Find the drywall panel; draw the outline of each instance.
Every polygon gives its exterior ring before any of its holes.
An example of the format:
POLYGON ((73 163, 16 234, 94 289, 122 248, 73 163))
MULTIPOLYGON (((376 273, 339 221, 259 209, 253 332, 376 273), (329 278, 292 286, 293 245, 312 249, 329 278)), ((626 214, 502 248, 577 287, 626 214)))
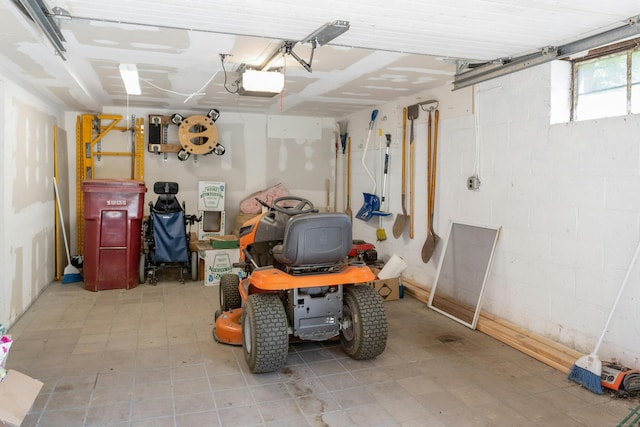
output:
POLYGON ((268 138, 283 139, 297 139, 316 140, 321 138, 322 134, 322 118, 315 118, 313 117, 272 115, 268 117, 267 126, 268 124, 267 134, 268 138))
POLYGON ((58 108, 43 102, 37 97, 7 79, 4 86, 3 103, 4 107, 2 135, 3 139, 2 150, 3 175, 2 184, 2 241, 1 254, 4 264, 5 279, 0 284, 3 305, 0 311, 0 324, 10 325, 28 308, 31 303, 53 279, 55 274, 54 235, 55 209, 52 179, 54 170, 53 157, 53 128, 57 121, 58 108))
MULTIPOLYGON (((145 148, 145 180, 148 191, 145 195, 145 210, 148 211, 148 202, 155 200, 156 196, 153 192, 153 182, 167 180, 178 182, 180 188, 178 199, 185 202, 188 213, 194 213, 197 200, 197 182, 202 181, 222 181, 226 183, 226 232, 230 233, 233 229, 241 200, 253 193, 279 183, 283 184, 291 193, 308 198, 317 206, 324 206, 326 202, 325 180, 334 177, 335 122, 331 119, 316 118, 311 121, 297 117, 278 116, 277 120, 269 120, 274 117, 263 114, 231 113, 223 110, 216 122, 220 142, 226 150, 222 157, 214 154, 202 156, 191 156, 187 161, 180 161, 175 153, 159 154, 151 153, 145 148), (269 132, 279 137, 270 139, 269 132), (307 133, 304 126, 310 126, 307 133)), ((110 160, 105 156, 95 166, 101 177, 113 174, 117 164, 110 165, 110 160)), ((148 120, 148 114, 172 115, 175 111, 138 109, 129 109, 128 113, 148 120)), ((126 133, 115 132, 103 145, 104 149, 127 137, 126 133)), ((177 133, 174 125, 170 125, 167 134, 170 143, 177 143, 177 133)), ((102 113, 127 115, 124 109, 109 107, 102 113)), ((206 112, 195 109, 186 109, 179 113, 185 117, 206 112)), ((67 116, 67 127, 75 122, 75 116, 67 116)))

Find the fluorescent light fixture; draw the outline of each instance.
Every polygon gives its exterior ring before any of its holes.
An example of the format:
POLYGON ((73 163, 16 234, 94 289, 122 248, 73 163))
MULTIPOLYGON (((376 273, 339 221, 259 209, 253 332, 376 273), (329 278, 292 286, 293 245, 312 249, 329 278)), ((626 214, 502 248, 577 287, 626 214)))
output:
POLYGON ((137 68, 135 64, 120 64, 119 67, 121 77, 125 86, 126 91, 128 95, 141 95, 141 91, 138 74, 137 68))
POLYGON ((281 72, 262 71, 247 69, 242 74, 239 82, 238 93, 245 96, 251 96, 272 97, 281 92, 284 87, 284 76, 281 72))

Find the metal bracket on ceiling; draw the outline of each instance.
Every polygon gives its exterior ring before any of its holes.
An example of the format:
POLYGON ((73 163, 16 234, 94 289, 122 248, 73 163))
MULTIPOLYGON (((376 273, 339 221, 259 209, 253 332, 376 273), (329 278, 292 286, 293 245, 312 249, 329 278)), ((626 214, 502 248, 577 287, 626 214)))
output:
POLYGON ((303 68, 309 72, 312 72, 312 67, 311 69, 314 54, 317 44, 315 40, 311 40, 311 49, 310 58, 308 62, 305 61, 294 52, 293 48, 296 42, 289 41, 285 41, 282 46, 282 53, 290 55, 303 66, 303 68))
POLYGON ((462 73, 468 69, 470 64, 468 60, 456 60, 455 62, 456 74, 462 73))
POLYGON ((57 8, 53 13, 49 11, 43 0, 18 0, 17 3, 20 3, 27 14, 36 24, 51 43, 59 56, 66 62, 65 53, 66 49, 62 42, 66 41, 57 23, 54 19, 55 17, 70 18, 67 11, 68 17, 63 15, 61 8, 57 8))
POLYGON ((310 58, 308 62, 304 60, 292 50, 297 43, 297 42, 289 40, 285 40, 262 64, 254 68, 260 71, 267 69, 272 62, 280 55, 291 55, 303 68, 309 72, 312 72, 312 64, 314 52, 317 45, 315 40, 310 40, 311 46, 311 51, 310 58))
POLYGON ((532 53, 506 59, 494 60, 474 67, 470 65, 466 71, 458 71, 454 77, 454 90, 456 90, 499 77, 557 59, 563 59, 591 49, 635 36, 640 32, 639 24, 640 14, 627 19, 625 25, 583 38, 563 45, 543 47, 532 53))
POLYGON ((325 24, 300 41, 301 44, 307 43, 311 43, 311 49, 310 58, 308 62, 304 60, 292 50, 298 42, 289 40, 285 40, 257 69, 261 71, 267 68, 278 55, 291 55, 307 72, 312 72, 312 63, 315 49, 328 43, 349 29, 349 21, 337 20, 325 24))
POLYGON ((541 48, 539 51, 541 56, 546 57, 546 56, 550 56, 554 58, 558 56, 559 52, 559 48, 556 46, 548 46, 541 48))

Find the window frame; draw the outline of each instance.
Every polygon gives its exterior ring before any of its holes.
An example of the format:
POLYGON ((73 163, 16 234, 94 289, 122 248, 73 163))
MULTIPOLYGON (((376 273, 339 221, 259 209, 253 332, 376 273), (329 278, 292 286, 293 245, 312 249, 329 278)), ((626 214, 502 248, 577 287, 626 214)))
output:
MULTIPOLYGON (((626 112, 625 116, 632 114, 632 57, 635 52, 640 52, 640 37, 636 38, 595 49, 589 51, 582 57, 570 60, 572 64, 571 89, 571 108, 570 121, 578 121, 576 117, 578 104, 578 69, 581 64, 619 55, 626 55, 626 112)), ((608 116, 601 116, 600 118, 608 116)))

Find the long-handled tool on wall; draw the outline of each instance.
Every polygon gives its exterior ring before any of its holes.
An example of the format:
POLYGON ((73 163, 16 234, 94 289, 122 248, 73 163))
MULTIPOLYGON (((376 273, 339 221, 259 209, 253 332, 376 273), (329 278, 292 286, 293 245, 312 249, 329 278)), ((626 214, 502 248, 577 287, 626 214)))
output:
POLYGON ((367 166, 365 161, 373 127, 379 110, 374 110, 373 109, 369 126, 367 138, 363 152, 362 159, 362 164, 364 169, 368 175, 373 185, 371 193, 363 193, 364 199, 364 203, 356 215, 355 217, 364 221, 369 221, 374 216, 373 212, 378 210, 380 206, 380 199, 375 195, 376 187, 376 182, 375 178, 367 166))
MULTIPOLYGON (((338 161, 338 140, 339 138, 343 156, 343 179, 344 177, 344 156, 346 148, 347 136, 347 132, 348 120, 337 121, 339 132, 337 140, 336 138, 335 150, 336 148, 335 159, 335 170, 334 193, 334 207, 333 211, 337 213, 337 208, 338 172, 337 159, 338 161)), ((344 190, 344 186, 342 187, 344 190)))
POLYGON ((406 203, 406 136, 407 114, 407 109, 403 107, 402 117, 403 121, 402 138, 402 150, 401 173, 402 174, 401 181, 401 194, 402 214, 397 214, 392 230, 393 235, 396 239, 400 237, 406 227, 407 218, 406 203))
POLYGON ((437 149, 439 113, 437 106, 437 101, 428 101, 423 104, 435 104, 428 108, 428 148, 427 171, 427 180, 428 224, 427 237, 422 249, 421 254, 423 262, 426 263, 430 260, 434 252, 439 236, 435 233, 433 225, 434 220, 436 176, 437 149), (433 128, 433 141, 432 138, 432 113, 435 109, 435 118, 433 128))
POLYGON ((382 218, 386 212, 384 211, 385 207, 386 193, 386 187, 388 175, 389 162, 391 139, 391 134, 385 134, 386 140, 386 149, 384 158, 383 175, 383 185, 381 197, 381 201, 380 210, 382 214, 379 217, 379 226, 376 232, 377 240, 379 241, 383 241, 387 239, 386 232, 382 225, 382 218))
POLYGON ((64 240, 67 259, 67 264, 64 270, 61 283, 65 284, 79 282, 83 281, 80 271, 71 264, 71 259, 64 221, 62 208, 56 179, 54 176, 53 181, 55 194, 61 228, 64 240))
POLYGON ((414 221, 415 191, 415 157, 414 134, 414 120, 418 118, 419 110, 419 105, 416 104, 411 106, 407 107, 407 116, 411 123, 410 126, 410 139, 409 143, 410 147, 409 160, 409 170, 410 186, 409 190, 410 200, 409 233, 409 238, 414 239, 414 221))
POLYGON ((340 137, 338 131, 336 131, 334 137, 335 141, 334 145, 335 151, 334 174, 334 178, 333 201, 333 207, 332 211, 337 213, 337 201, 338 179, 338 161, 339 141, 340 137))
POLYGON ((352 220, 352 211, 350 207, 351 180, 351 138, 347 136, 347 183, 346 202, 346 206, 345 213, 349 215, 352 220))
POLYGON ((331 210, 331 204, 330 200, 331 192, 331 183, 330 179, 327 178, 325 182, 326 192, 326 212, 330 212, 331 210))

